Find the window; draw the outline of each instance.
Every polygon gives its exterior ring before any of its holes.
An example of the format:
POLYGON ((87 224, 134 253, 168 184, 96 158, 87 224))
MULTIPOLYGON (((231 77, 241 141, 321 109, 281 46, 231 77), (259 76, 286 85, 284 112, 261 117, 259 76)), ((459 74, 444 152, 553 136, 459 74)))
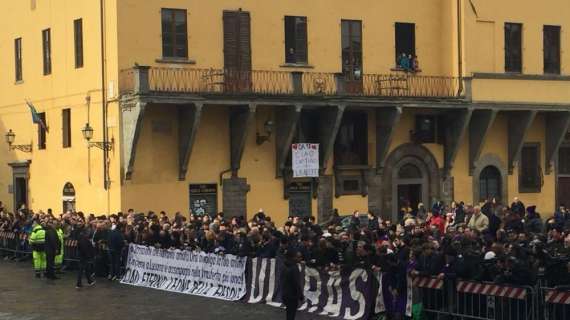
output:
POLYGON ((496 167, 492 166, 487 166, 481 171, 479 183, 480 191, 479 196, 481 201, 486 200, 492 200, 494 197, 497 201, 501 201, 501 173, 496 167))
POLYGON ((561 38, 560 40, 561 30, 561 26, 544 26, 543 33, 543 39, 544 61, 544 73, 553 74, 560 74, 561 69, 560 64, 560 54, 561 56, 560 48, 561 38))
POLYGON ((305 17, 285 16, 285 59, 286 63, 293 63, 302 64, 308 62, 307 37, 307 18, 305 17))
MULTIPOLYGON (((42 125, 38 125, 38 149, 42 150, 47 148, 46 147, 46 130, 42 125)), ((46 114, 47 113, 43 112, 42 113, 38 113, 38 115, 42 122, 43 123, 47 125, 46 118, 46 114)))
POLYGON ((21 38, 17 38, 16 40, 15 38, 15 78, 16 82, 21 81, 23 80, 22 59, 22 40, 21 38))
POLYGON ((71 147, 71 110, 69 109, 63 109, 62 112, 62 142, 63 148, 67 148, 71 147))
POLYGON ((337 135, 334 151, 335 159, 335 165, 368 165, 368 131, 367 114, 363 112, 345 112, 343 118, 342 122, 337 135))
POLYGON ((346 80, 356 80, 361 79, 362 71, 362 23, 358 20, 342 20, 341 28, 342 38, 342 69, 346 80))
POLYGON ((522 73, 522 24, 516 23, 505 23, 505 72, 511 72, 522 73))
POLYGON ((570 175, 570 148, 569 146, 559 147, 558 169, 558 173, 562 175, 570 175))
POLYGON ((187 29, 187 11, 182 9, 162 9, 162 56, 166 58, 188 58, 187 29))
POLYGON ((335 174, 335 196, 338 197, 345 195, 365 195, 366 190, 365 185, 362 174, 359 175, 347 173, 341 174, 335 174))
POLYGON ((395 57, 396 65, 400 67, 401 56, 405 55, 409 61, 410 59, 410 55, 412 59, 416 56, 415 37, 415 23, 396 23, 395 26, 396 55, 395 57))
POLYGON ((536 143, 531 144, 525 144, 522 149, 521 153, 519 169, 519 192, 540 192, 541 186, 542 185, 541 168, 539 163, 540 159, 540 146, 536 143))
POLYGON ((83 47, 83 36, 82 19, 76 19, 78 20, 74 20, 74 37, 75 59, 75 67, 77 68, 81 68, 84 66, 83 47))
POLYGON ((46 29, 42 31, 42 37, 43 59, 43 75, 47 75, 51 74, 51 33, 50 29, 46 29))
POLYGON ((417 115, 415 121, 415 130, 412 141, 413 140, 418 143, 436 143, 436 126, 437 124, 436 117, 432 115, 417 115))

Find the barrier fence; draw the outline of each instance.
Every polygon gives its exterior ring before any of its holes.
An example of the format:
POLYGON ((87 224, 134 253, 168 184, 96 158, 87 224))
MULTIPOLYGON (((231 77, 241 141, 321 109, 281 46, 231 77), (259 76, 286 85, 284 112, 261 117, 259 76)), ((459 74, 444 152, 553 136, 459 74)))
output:
MULTIPOLYGON (((412 306, 420 303, 423 307, 423 319, 524 320, 547 320, 570 319, 570 287, 547 287, 545 281, 538 281, 536 286, 518 286, 460 280, 452 277, 441 278, 433 277, 408 278, 408 302, 410 311, 412 306)), ((364 292, 365 300, 372 300, 365 304, 370 316, 390 310, 386 287, 382 279, 387 278, 381 274, 375 275, 369 271, 357 274, 353 271, 346 274, 326 272, 303 266, 302 270, 305 294, 309 293, 308 301, 299 308, 313 313, 316 309, 321 314, 343 319, 345 312, 340 312, 340 305, 331 307, 328 302, 337 301, 330 294, 334 291, 331 286, 338 286, 338 294, 342 294, 341 301, 350 308, 350 296, 354 297, 354 290, 359 288, 364 292), (375 279, 376 285, 365 286, 366 279, 375 279), (323 291, 320 293, 310 293, 313 289, 323 291), (376 292, 367 292, 374 289, 376 292)), ((242 301, 250 303, 264 303, 280 307, 279 286, 278 282, 280 270, 276 259, 248 258, 247 276, 248 294, 242 301)), ((25 258, 31 255, 31 249, 28 243, 28 235, 24 233, 0 232, 0 256, 6 257, 25 258)), ((78 261, 77 240, 67 239, 64 242, 64 263, 71 266, 78 261)), ((97 257, 102 258, 99 263, 107 267, 107 250, 100 246, 97 250, 97 257)), ((122 258, 124 268, 127 258, 126 249, 122 258)), ((105 275, 103 270, 98 276, 105 275)))

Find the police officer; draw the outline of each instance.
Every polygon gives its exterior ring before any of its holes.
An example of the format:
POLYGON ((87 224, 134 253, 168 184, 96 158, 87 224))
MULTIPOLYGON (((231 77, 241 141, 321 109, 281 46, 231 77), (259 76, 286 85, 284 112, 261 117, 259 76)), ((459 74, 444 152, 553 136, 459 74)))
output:
POLYGON ((45 231, 43 227, 35 220, 31 234, 29 238, 29 243, 32 249, 33 265, 34 265, 35 275, 38 279, 41 277, 42 272, 45 272, 46 268, 45 240, 45 231))

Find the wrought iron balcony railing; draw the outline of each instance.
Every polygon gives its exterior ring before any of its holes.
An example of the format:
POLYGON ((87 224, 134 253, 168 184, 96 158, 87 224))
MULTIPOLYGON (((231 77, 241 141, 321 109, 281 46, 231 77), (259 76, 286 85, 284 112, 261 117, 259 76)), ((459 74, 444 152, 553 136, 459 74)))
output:
POLYGON ((275 71, 246 71, 215 69, 192 69, 137 66, 133 68, 121 71, 120 88, 122 93, 152 94, 176 93, 234 95, 291 96, 350 96, 373 97, 416 97, 449 98, 460 97, 462 93, 459 78, 436 76, 422 76, 410 73, 392 74, 365 74, 357 78, 351 78, 339 73, 297 72, 275 71))

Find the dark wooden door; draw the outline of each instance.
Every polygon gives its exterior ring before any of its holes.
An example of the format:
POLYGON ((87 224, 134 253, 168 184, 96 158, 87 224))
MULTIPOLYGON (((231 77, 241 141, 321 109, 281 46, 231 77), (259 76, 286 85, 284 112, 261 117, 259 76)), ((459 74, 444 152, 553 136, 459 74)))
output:
POLYGON ((223 18, 224 40, 224 75, 225 91, 233 93, 246 93, 250 91, 251 87, 251 35, 250 16, 249 12, 241 11, 223 11, 223 18))
POLYGON ((558 180, 558 205, 563 204, 564 204, 568 207, 570 204, 570 177, 560 177, 558 180))
POLYGON ((311 216, 312 207, 311 206, 312 201, 310 192, 291 192, 289 199, 289 216, 297 216, 306 217, 311 216))

